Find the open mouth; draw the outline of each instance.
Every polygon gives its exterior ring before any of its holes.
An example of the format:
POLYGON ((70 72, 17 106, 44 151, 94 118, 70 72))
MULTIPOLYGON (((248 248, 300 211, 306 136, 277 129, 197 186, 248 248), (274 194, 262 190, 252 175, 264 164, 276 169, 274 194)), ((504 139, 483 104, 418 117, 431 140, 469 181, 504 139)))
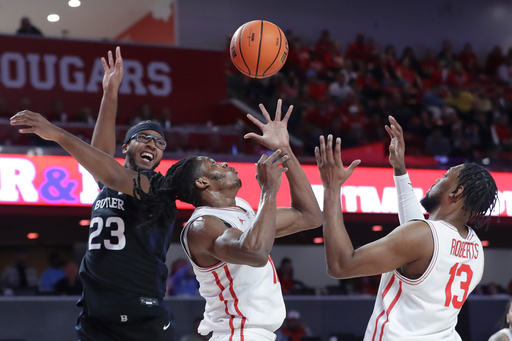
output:
POLYGON ((153 161, 154 157, 154 155, 148 152, 142 152, 140 155, 141 158, 148 161, 149 162, 153 161))

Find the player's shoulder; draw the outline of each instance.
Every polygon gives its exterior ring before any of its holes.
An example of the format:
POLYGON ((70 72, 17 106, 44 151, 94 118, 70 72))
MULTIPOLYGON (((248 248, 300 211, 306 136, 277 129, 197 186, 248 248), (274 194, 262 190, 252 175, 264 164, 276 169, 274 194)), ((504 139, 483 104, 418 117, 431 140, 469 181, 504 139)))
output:
POLYGON ((426 220, 422 219, 414 219, 402 224, 392 231, 393 232, 398 233, 404 236, 416 236, 420 237, 429 234, 431 234, 430 230, 431 230, 430 224, 426 220))
POLYGON ((512 341, 512 340, 510 340, 506 334, 501 331, 498 331, 489 338, 488 341, 512 341))

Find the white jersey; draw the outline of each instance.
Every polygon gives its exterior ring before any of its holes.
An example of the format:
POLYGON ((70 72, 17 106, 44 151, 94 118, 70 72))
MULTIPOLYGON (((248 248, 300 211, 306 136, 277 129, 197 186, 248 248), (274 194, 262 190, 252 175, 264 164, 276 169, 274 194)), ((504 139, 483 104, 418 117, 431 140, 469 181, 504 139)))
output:
POLYGON ((281 326, 285 317, 285 306, 280 283, 271 256, 264 267, 254 267, 247 265, 231 264, 226 262, 222 262, 207 268, 200 267, 192 261, 187 240, 187 232, 191 223, 201 216, 214 216, 222 220, 227 226, 245 231, 251 226, 255 217, 255 212, 245 200, 236 197, 236 207, 221 208, 205 207, 197 207, 181 233, 181 243, 192 264, 197 279, 200 285, 199 292, 206 302, 204 315, 198 329, 199 333, 203 335, 213 332, 213 338, 248 341, 253 340, 274 340, 276 336, 273 332, 281 326))
POLYGON ((481 242, 473 230, 469 226, 467 237, 463 239, 455 227, 443 221, 433 221, 423 220, 429 225, 432 232, 434 247, 432 258, 430 263, 424 274, 419 279, 408 279, 395 270, 382 275, 373 312, 367 327, 364 339, 366 341, 383 340, 404 340, 410 341, 423 340, 428 341, 437 340, 461 340, 455 329, 458 314, 467 297, 482 279, 484 265, 484 255, 481 242))

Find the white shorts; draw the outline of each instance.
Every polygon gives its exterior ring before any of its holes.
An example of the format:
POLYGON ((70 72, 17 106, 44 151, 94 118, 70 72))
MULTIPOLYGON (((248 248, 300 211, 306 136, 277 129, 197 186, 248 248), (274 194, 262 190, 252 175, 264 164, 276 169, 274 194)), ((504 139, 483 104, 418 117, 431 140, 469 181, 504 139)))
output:
MULTIPOLYGON (((243 333, 243 341, 276 341, 276 334, 265 329, 257 328, 244 328, 243 333)), ((242 340, 239 329, 236 329, 233 334, 230 332, 222 333, 224 332, 213 332, 213 334, 209 341, 229 341, 227 340, 236 341, 240 341, 242 340)))

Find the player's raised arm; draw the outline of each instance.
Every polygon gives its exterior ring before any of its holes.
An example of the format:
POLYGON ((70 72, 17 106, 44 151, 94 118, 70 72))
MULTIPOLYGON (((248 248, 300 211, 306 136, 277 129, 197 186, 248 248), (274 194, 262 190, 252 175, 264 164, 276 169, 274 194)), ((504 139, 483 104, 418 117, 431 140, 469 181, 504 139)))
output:
POLYGON ((379 274, 392 270, 419 259, 423 253, 428 252, 428 246, 424 241, 428 239, 430 231, 425 222, 416 222, 401 226, 397 228, 387 236, 357 249, 354 249, 344 223, 341 202, 341 186, 350 176, 361 160, 354 160, 348 168, 344 168, 341 158, 341 140, 337 138, 334 153, 332 148, 333 138, 330 134, 326 142, 323 136, 320 137, 320 147, 315 148, 315 155, 324 189, 324 218, 323 229, 328 275, 337 278, 346 278, 379 274))
MULTIPOLYGON (((70 154, 99 181, 109 187, 118 191, 131 195, 133 195, 133 181, 139 174, 135 171, 124 167, 111 156, 91 146, 75 136, 56 126, 51 123, 38 113, 27 110, 24 110, 11 117, 10 124, 14 126, 23 126, 18 131, 23 134, 33 133, 44 139, 56 142, 70 154)), ((149 186, 149 182, 147 178, 142 175, 141 180, 143 189, 147 190, 149 186)))
POLYGON ((287 208, 281 207, 278 210, 277 221, 277 237, 283 236, 320 226, 322 222, 322 214, 310 183, 294 153, 290 145, 287 125, 293 109, 291 105, 283 118, 281 110, 282 105, 282 99, 278 100, 274 121, 272 120, 268 112, 264 106, 260 103, 260 109, 267 123, 263 123, 251 115, 247 117, 261 130, 262 135, 251 133, 246 134, 244 138, 252 138, 269 149, 274 150, 280 149, 284 155, 286 153, 289 157, 285 164, 288 169, 286 173, 290 187, 291 207, 287 208))
POLYGON ((413 219, 424 219, 421 205, 415 195, 410 178, 406 170, 405 161, 405 143, 403 133, 403 129, 393 116, 389 116, 390 126, 384 126, 391 139, 389 147, 389 161, 394 170, 394 176, 393 176, 397 193, 399 222, 402 224, 413 219))
POLYGON ((112 52, 108 50, 107 59, 103 57, 101 59, 104 69, 104 75, 102 83, 103 89, 103 95, 98 116, 92 136, 91 145, 114 157, 116 146, 116 120, 118 96, 118 90, 124 73, 123 64, 120 47, 118 46, 115 51, 116 56, 115 63, 112 52))

